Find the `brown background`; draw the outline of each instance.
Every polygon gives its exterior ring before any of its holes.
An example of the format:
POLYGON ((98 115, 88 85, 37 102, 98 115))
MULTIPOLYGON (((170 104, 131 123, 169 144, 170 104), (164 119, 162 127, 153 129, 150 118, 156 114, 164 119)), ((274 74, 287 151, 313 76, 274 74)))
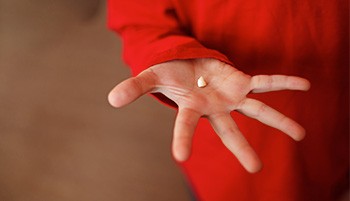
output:
POLYGON ((105 27, 105 2, 96 0, 0 0, 0 201, 7 201, 164 201, 186 201, 190 199, 183 178, 171 157, 170 147, 173 123, 175 112, 161 105, 150 97, 144 97, 123 109, 113 109, 107 102, 107 94, 114 85, 129 76, 129 71, 120 58, 120 40, 105 27))

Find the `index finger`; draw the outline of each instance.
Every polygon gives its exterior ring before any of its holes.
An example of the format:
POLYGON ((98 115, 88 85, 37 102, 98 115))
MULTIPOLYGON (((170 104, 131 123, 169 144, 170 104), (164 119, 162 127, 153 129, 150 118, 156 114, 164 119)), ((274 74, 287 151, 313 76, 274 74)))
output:
POLYGON ((135 77, 129 78, 123 81, 116 86, 112 89, 108 96, 108 100, 111 105, 115 107, 121 107, 126 105, 134 101, 140 97, 141 96, 149 92, 154 88, 156 80, 156 75, 150 70, 146 70, 135 77))
POLYGON ((191 151, 192 138, 196 128, 199 119, 200 119, 201 115, 199 112, 189 108, 179 108, 177 116, 175 122, 173 139, 172 146, 173 154, 175 159, 181 162, 182 162, 188 159, 190 155, 191 151))

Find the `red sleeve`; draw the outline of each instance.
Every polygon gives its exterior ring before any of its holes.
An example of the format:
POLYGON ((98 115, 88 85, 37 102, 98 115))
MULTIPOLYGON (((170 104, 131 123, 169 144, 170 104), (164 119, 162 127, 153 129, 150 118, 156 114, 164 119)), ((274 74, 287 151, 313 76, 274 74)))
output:
POLYGON ((205 47, 187 33, 177 18, 176 11, 169 0, 108 0, 108 27, 121 35, 123 44, 123 57, 125 61, 131 68, 134 75, 136 75, 147 68, 153 65, 176 59, 210 58, 214 58, 230 64, 232 63, 222 54, 215 50, 209 49, 205 47))

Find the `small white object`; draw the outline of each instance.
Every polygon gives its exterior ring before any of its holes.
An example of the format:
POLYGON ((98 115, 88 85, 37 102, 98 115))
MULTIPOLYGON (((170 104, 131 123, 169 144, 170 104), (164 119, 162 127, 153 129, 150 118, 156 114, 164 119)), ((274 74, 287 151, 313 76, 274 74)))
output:
POLYGON ((197 86, 200 88, 202 88, 206 86, 207 84, 202 76, 197 80, 197 86))

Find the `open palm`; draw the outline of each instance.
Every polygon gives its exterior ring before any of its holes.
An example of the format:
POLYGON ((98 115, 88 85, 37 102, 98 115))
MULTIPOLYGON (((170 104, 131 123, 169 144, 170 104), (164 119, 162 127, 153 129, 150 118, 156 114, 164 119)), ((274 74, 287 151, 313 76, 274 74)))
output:
POLYGON ((176 60, 152 66, 137 76, 126 80, 116 86, 109 94, 109 102, 116 107, 121 107, 132 102, 144 94, 158 92, 163 94, 173 101, 178 105, 178 113, 175 123, 173 139, 173 153, 175 158, 180 161, 184 161, 189 157, 192 143, 192 137, 196 127, 199 118, 204 117, 208 119, 216 132, 222 140, 225 145, 237 158, 247 171, 252 172, 258 171, 261 167, 261 163, 258 157, 238 128, 230 114, 234 110, 250 117, 258 120, 265 124, 280 130, 296 140, 302 140, 305 134, 304 129, 296 122, 259 101, 253 99, 247 98, 247 93, 257 93, 281 90, 308 90, 310 85, 308 81, 299 77, 279 75, 267 75, 249 76, 229 65, 214 59, 194 59, 192 60, 176 60), (197 79, 202 75, 207 83, 206 87, 200 89, 197 85, 197 79))

